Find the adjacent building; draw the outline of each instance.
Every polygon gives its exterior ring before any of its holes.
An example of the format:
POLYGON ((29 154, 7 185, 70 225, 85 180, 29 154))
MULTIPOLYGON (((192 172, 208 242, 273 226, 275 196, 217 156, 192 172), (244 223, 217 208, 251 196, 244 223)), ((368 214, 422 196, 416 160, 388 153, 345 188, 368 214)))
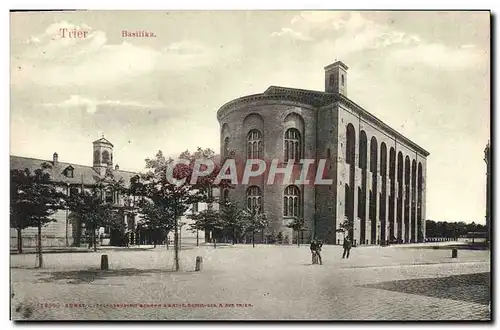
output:
MULTIPOLYGON (((139 173, 121 170, 117 164, 113 166, 113 144, 104 137, 92 142, 93 165, 89 166, 60 161, 58 153, 54 153, 51 160, 47 160, 16 156, 10 156, 10 168, 22 170, 28 168, 33 172, 41 167, 44 162, 51 165, 49 170, 52 182, 58 190, 68 195, 79 193, 82 189, 89 191, 99 182, 105 184, 121 180, 126 192, 131 184, 131 179, 139 180, 139 173)), ((153 229, 149 229, 141 223, 141 216, 136 207, 140 197, 114 191, 109 184, 105 189, 103 195, 103 202, 112 203, 118 216, 122 219, 125 232, 112 230, 112 228, 104 227, 99 228, 98 243, 102 245, 124 245, 127 240, 129 245, 151 245, 158 236, 153 229)), ((42 228, 42 245, 50 247, 62 247, 86 244, 91 235, 82 224, 72 217, 69 210, 64 209, 56 212, 53 216, 55 221, 42 228)), ((208 207, 205 202, 190 206, 189 210, 179 219, 179 230, 183 245, 192 245, 198 243, 204 243, 206 238, 210 239, 210 234, 205 235, 205 231, 191 231, 189 225, 193 222, 187 215, 194 212, 198 212, 208 207)), ((23 247, 36 247, 37 228, 27 228, 22 231, 23 247)), ((17 230, 10 228, 10 244, 12 249, 17 248, 17 230)), ((169 235, 171 243, 173 242, 173 232, 169 235)))
POLYGON ((348 234, 359 244, 380 244, 387 241, 403 243, 420 242, 425 239, 426 161, 429 152, 381 121, 347 97, 347 67, 341 60, 325 67, 325 91, 318 91, 272 86, 262 93, 242 97, 228 102, 218 110, 217 115, 221 130, 220 143, 222 155, 234 157, 238 160, 261 159, 268 163, 277 158, 282 166, 292 159, 294 163, 294 176, 301 172, 303 165, 300 159, 312 159, 316 162, 309 168, 315 173, 321 159, 326 160, 323 177, 333 180, 331 185, 275 183, 268 184, 266 175, 244 184, 239 183, 234 189, 222 192, 224 197, 247 206, 259 204, 270 220, 270 230, 283 233, 297 240, 297 234, 285 226, 293 219, 299 217, 306 219, 306 230, 303 236, 320 238, 331 244, 340 244, 344 236, 339 229, 341 223, 346 222, 352 224, 348 234))
MULTIPOLYGON (((16 156, 10 156, 10 168, 23 170, 27 168, 33 172, 41 167, 42 163, 49 163, 51 166, 49 170, 52 182, 58 189, 69 196, 82 190, 89 190, 100 181, 105 183, 111 180, 122 180, 125 188, 129 187, 131 178, 138 175, 134 172, 121 170, 117 164, 113 166, 113 144, 103 137, 92 143, 93 165, 89 166, 60 161, 58 153, 55 152, 50 160, 39 159, 16 156)), ((70 216, 69 210, 59 210, 52 216, 56 221, 50 223, 42 229, 42 246, 71 246, 85 241, 86 234, 84 225, 79 223, 70 216)), ((103 200, 113 204, 126 225, 126 231, 129 232, 132 240, 137 226, 136 212, 129 212, 131 206, 131 199, 107 187, 103 195, 103 200)), ((24 247, 36 247, 37 228, 27 228, 22 231, 24 247)), ((99 228, 100 243, 104 245, 110 244, 112 239, 111 228, 99 228)), ((17 231, 11 228, 10 241, 11 247, 15 249, 17 242, 17 231)))

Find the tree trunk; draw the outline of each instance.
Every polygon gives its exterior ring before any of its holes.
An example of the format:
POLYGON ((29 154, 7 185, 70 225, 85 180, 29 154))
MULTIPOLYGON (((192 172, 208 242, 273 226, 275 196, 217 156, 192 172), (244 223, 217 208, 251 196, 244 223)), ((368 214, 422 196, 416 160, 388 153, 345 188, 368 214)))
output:
POLYGON ((74 245, 78 247, 80 247, 81 241, 82 227, 82 223, 80 218, 78 217, 76 221, 77 221, 77 225, 76 234, 74 245))
POLYGON ((17 243, 18 253, 21 254, 23 253, 23 248, 22 235, 22 231, 19 227, 17 230, 17 243))
POLYGON ((179 262, 179 249, 178 242, 179 244, 178 222, 177 215, 175 215, 174 224, 174 255, 175 267, 175 271, 179 271, 180 267, 179 262))
POLYGON ((252 230, 252 246, 255 247, 255 230, 252 230))
POLYGON ((233 225, 232 238, 232 243, 234 246, 236 238, 235 237, 235 229, 233 225))
POLYGON ((42 230, 41 223, 39 223, 38 226, 38 236, 37 240, 38 252, 37 250, 38 255, 38 259, 39 263, 38 264, 38 268, 42 268, 43 266, 43 260, 42 247, 42 243, 41 234, 42 230))
POLYGON ((300 233, 301 232, 297 231, 297 244, 299 248, 300 246, 300 233))
POLYGON ((212 239, 214 244, 214 248, 216 248, 216 241, 215 234, 215 230, 212 230, 212 239))
POLYGON ((196 232, 196 236, 197 234, 196 238, 197 242, 196 240, 197 244, 196 242, 197 246, 199 246, 199 232, 197 228, 196 232))
POLYGON ((93 236, 92 238, 93 242, 94 252, 97 252, 96 239, 96 229, 97 228, 93 227, 93 236))

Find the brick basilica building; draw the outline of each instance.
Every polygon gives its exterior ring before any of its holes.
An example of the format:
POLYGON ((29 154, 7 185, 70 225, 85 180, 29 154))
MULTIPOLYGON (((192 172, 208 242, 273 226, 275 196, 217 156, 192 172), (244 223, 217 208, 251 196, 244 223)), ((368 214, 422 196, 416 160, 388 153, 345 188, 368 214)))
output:
POLYGON ((265 160, 278 159, 281 165, 293 160, 294 172, 299 171, 303 165, 300 159, 313 159, 317 161, 310 167, 314 170, 320 159, 326 160, 324 176, 332 180, 332 185, 268 183, 264 178, 251 181, 247 184, 239 184, 232 190, 222 192, 223 196, 242 205, 258 204, 268 217, 270 224, 269 229, 306 242, 313 236, 331 244, 341 244, 344 234, 337 231, 342 222, 347 221, 352 224, 349 234, 356 244, 406 243, 423 241, 425 237, 426 161, 429 152, 384 123, 347 97, 347 67, 341 60, 325 67, 325 92, 273 86, 260 94, 245 96, 228 102, 218 110, 217 115, 221 131, 220 141, 221 155, 226 156, 231 153, 232 157, 243 160, 256 158, 265 160), (307 230, 299 237, 285 226, 295 217, 305 218, 307 230))

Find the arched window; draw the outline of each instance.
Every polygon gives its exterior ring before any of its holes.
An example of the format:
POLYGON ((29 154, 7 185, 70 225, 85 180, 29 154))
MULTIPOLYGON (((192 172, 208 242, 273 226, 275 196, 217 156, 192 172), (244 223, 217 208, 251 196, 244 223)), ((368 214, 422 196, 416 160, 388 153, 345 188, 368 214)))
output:
POLYGON ((224 157, 227 157, 229 154, 229 137, 226 137, 224 140, 224 146, 223 151, 224 157))
POLYGON ((383 142, 382 141, 381 148, 381 152, 380 159, 381 157, 380 164, 380 174, 382 177, 386 177, 387 173, 387 148, 385 143, 383 142))
POLYGON ((257 207, 261 208, 262 198, 261 189, 257 186, 251 186, 247 189, 246 193, 247 199, 247 207, 251 210, 257 207))
POLYGON ((345 199, 344 212, 344 216, 347 217, 349 216, 350 198, 350 191, 349 186, 346 182, 345 187, 345 199))
POLYGON ((359 164, 358 166, 362 169, 366 169, 367 167, 367 137, 365 131, 361 131, 360 133, 359 148, 359 164))
POLYGON ((344 86, 345 84, 345 80, 344 75, 341 75, 341 85, 344 86))
POLYGON ((284 199, 283 212, 284 216, 293 217, 299 217, 301 213, 300 191, 298 187, 293 185, 285 188, 284 195, 284 199))
POLYGON ((377 163, 378 159, 378 150, 377 139, 374 137, 373 136, 370 142, 370 171, 373 173, 377 173, 378 165, 377 163))
POLYGON ((102 161, 104 164, 108 164, 110 161, 110 159, 109 152, 106 150, 105 149, 102 153, 102 161))
POLYGON ((99 150, 95 150, 94 153, 94 164, 96 164, 100 163, 100 152, 99 150))
POLYGON ((301 154, 302 146, 301 135, 298 130, 294 128, 290 128, 285 132, 284 147, 284 152, 285 156, 284 158, 285 162, 291 159, 297 162, 301 159, 301 154))
POLYGON ((105 188, 105 202, 108 203, 114 203, 114 193, 111 188, 107 188, 106 190, 105 188))
POLYGON ((247 159, 262 159, 263 153, 263 148, 262 133, 258 130, 254 129, 250 131, 249 132, 247 136, 247 159))
POLYGON ((331 157, 331 152, 330 148, 327 148, 327 159, 330 159, 331 157))
POLYGON ((334 75, 331 75, 330 78, 329 85, 332 86, 334 85, 334 75))
POLYGON ((346 163, 351 164, 351 165, 355 163, 355 146, 356 142, 355 131, 354 127, 352 124, 348 124, 346 130, 346 163))

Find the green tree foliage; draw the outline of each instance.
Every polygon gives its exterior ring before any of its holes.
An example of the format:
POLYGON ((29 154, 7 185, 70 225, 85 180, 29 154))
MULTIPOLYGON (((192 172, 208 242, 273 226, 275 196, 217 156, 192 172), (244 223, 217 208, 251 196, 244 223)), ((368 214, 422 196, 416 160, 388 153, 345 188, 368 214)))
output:
POLYGON ((248 218, 245 214, 244 210, 238 207, 236 203, 228 201, 221 204, 221 209, 220 214, 224 228, 227 232, 231 233, 232 243, 234 244, 242 238, 248 230, 249 223, 248 218))
POLYGON ((77 219, 85 226, 86 230, 91 236, 90 246, 93 246, 94 251, 97 251, 96 231, 101 227, 107 227, 114 228, 119 226, 120 221, 116 210, 113 209, 113 204, 105 201, 104 196, 106 187, 100 182, 89 190, 82 190, 71 195, 68 200, 69 211, 71 211, 73 219, 77 219))
POLYGON ((439 221, 427 220, 426 223, 426 237, 437 237, 456 238, 469 233, 476 232, 486 232, 487 230, 485 225, 477 224, 474 222, 470 223, 460 222, 443 222, 439 221))
POLYGON ((43 260, 41 239, 42 227, 55 220, 52 217, 57 210, 65 207, 65 195, 57 190, 51 181, 49 170, 51 165, 47 163, 42 163, 40 168, 32 172, 28 169, 21 170, 15 169, 10 171, 11 186, 10 211, 10 227, 16 229, 18 234, 18 251, 22 254, 22 234, 21 230, 30 227, 38 227, 38 252, 39 256, 38 263, 38 267, 43 267, 43 260))
POLYGON ((297 232, 297 245, 300 246, 300 242, 299 238, 300 234, 301 231, 306 229, 305 226, 305 221, 304 219, 300 217, 295 217, 297 218, 293 218, 291 222, 287 224, 287 227, 292 229, 292 230, 297 232))
POLYGON ((262 211, 260 206, 256 205, 253 207, 244 209, 242 215, 242 220, 246 229, 245 233, 252 233, 252 244, 255 248, 255 233, 263 230, 267 228, 269 224, 266 214, 262 211))
POLYGON ((216 231, 223 229, 225 225, 222 217, 221 216, 221 212, 212 208, 208 208, 197 213, 188 215, 189 218, 193 220, 193 222, 190 226, 192 230, 202 230, 206 232, 212 232, 214 248, 216 248, 216 238, 215 240, 216 231))
POLYGON ((347 219, 344 220, 344 221, 339 224, 339 228, 336 231, 336 232, 343 233, 345 239, 346 233, 347 235, 353 230, 353 226, 352 222, 347 219))
MULTIPOLYGON (((150 214, 150 222, 163 228, 173 228, 174 232, 175 271, 179 270, 179 229, 178 219, 188 210, 190 205, 201 202, 212 203, 215 199, 212 192, 216 188, 225 186, 228 183, 224 180, 215 186, 214 181, 221 167, 216 163, 214 169, 210 175, 200 177, 192 183, 193 170, 197 160, 207 159, 214 160, 215 153, 209 149, 198 148, 196 152, 192 154, 188 151, 183 152, 178 158, 187 161, 186 164, 175 163, 174 158, 166 158, 160 150, 153 159, 146 159, 146 167, 148 172, 140 175, 140 184, 136 183, 134 187, 149 203, 141 203, 141 213, 145 212, 150 214), (185 181, 182 183, 174 183, 172 179, 185 181), (167 177, 171 174, 171 178, 167 177)), ((207 167, 202 165, 200 169, 203 170, 207 167)))

